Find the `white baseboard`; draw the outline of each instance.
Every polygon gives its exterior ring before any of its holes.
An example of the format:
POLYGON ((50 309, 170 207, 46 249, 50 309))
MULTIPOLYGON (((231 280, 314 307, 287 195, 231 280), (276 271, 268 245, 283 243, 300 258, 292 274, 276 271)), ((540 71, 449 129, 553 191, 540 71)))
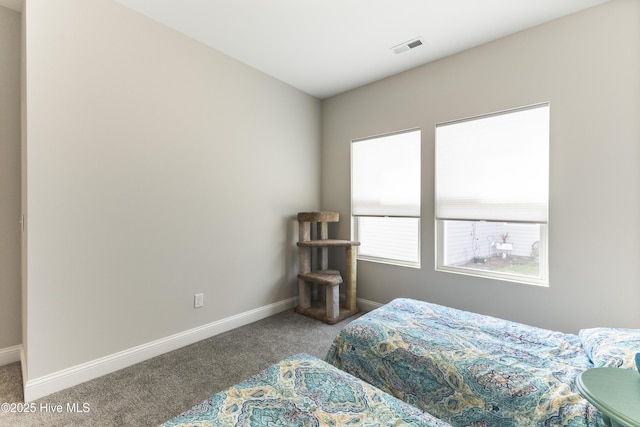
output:
POLYGON ((357 303, 360 308, 363 312, 368 312, 378 308, 385 304, 383 304, 365 299, 357 298, 357 303))
POLYGON ((91 361, 40 377, 27 380, 24 387, 25 402, 30 402, 53 393, 99 377, 199 341, 256 321, 270 316, 294 307, 297 302, 297 296, 288 299, 261 307, 182 332, 91 361))
POLYGON ((21 351, 22 345, 16 345, 8 348, 0 349, 0 366, 7 365, 21 360, 21 351))

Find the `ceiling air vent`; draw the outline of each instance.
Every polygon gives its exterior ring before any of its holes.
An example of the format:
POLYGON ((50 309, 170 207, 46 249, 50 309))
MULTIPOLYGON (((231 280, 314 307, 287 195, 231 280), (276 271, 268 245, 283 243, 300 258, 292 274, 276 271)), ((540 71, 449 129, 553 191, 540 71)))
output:
POLYGON ((422 38, 417 38, 402 43, 391 48, 391 49, 395 54, 399 54, 422 45, 423 43, 422 38))

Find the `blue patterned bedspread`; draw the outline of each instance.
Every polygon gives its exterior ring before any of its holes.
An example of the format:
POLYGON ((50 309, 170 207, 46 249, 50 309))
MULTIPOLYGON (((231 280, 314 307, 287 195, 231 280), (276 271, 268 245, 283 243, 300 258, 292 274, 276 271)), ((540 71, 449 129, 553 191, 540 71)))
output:
POLYGON ((270 367, 252 378, 217 394, 180 415, 164 423, 162 427, 229 426, 275 427, 338 426, 401 426, 450 427, 449 425, 331 366, 320 360, 308 355, 296 355, 270 367))
POLYGON ((564 426, 575 427, 604 425, 600 413, 577 393, 574 382, 578 374, 593 366, 582 346, 578 336, 543 329, 429 303, 406 299, 398 299, 361 317, 347 325, 335 339, 326 357, 328 362, 409 403, 455 426, 564 426))

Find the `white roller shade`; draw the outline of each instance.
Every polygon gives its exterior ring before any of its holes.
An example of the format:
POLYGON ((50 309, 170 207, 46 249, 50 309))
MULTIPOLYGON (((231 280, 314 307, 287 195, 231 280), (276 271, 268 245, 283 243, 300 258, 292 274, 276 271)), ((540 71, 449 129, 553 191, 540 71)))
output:
POLYGON ((548 223, 549 153, 549 103, 464 120, 436 125, 436 218, 442 220, 476 220, 548 223))
POLYGON ((357 216, 407 216, 420 217, 420 130, 415 130, 356 141, 352 142, 352 215, 357 216))

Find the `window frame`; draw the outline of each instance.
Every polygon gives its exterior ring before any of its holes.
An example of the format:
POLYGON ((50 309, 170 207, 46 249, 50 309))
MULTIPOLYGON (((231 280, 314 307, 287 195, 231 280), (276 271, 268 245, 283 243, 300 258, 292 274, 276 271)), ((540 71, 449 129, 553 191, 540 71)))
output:
MULTIPOLYGON (((434 196, 434 264, 437 271, 518 283, 548 287, 549 283, 549 220, 547 212, 546 222, 507 220, 486 220, 475 218, 438 218, 438 195, 436 190, 434 196), (539 256, 539 275, 535 276, 468 267, 444 265, 447 241, 445 237, 447 221, 492 222, 500 222, 510 224, 527 223, 540 225, 539 256)), ((436 124, 434 131, 435 135, 436 153, 434 161, 435 172, 434 176, 436 185, 438 179, 437 132, 438 126, 460 123, 529 110, 535 108, 547 106, 549 115, 546 143, 550 145, 551 111, 550 101, 533 104, 509 109, 436 124)), ((547 178, 546 185, 549 185, 550 152, 547 150, 546 163, 547 178)), ((549 203, 549 195, 547 190, 546 208, 548 213, 549 203)))
POLYGON ((417 244, 417 261, 399 258, 393 258, 364 254, 360 254, 360 247, 358 247, 357 254, 358 261, 367 261, 398 266, 416 268, 421 268, 421 239, 422 225, 421 214, 422 194, 421 190, 422 186, 422 129, 418 127, 401 130, 350 140, 350 198, 351 220, 351 240, 360 241, 359 232, 359 218, 404 218, 417 220, 417 234, 416 238, 417 244), (374 214, 370 215, 360 214, 354 215, 354 157, 353 148, 355 143, 360 143, 368 141, 413 132, 418 132, 419 170, 418 185, 420 189, 419 204, 419 211, 417 215, 386 214, 374 214))

